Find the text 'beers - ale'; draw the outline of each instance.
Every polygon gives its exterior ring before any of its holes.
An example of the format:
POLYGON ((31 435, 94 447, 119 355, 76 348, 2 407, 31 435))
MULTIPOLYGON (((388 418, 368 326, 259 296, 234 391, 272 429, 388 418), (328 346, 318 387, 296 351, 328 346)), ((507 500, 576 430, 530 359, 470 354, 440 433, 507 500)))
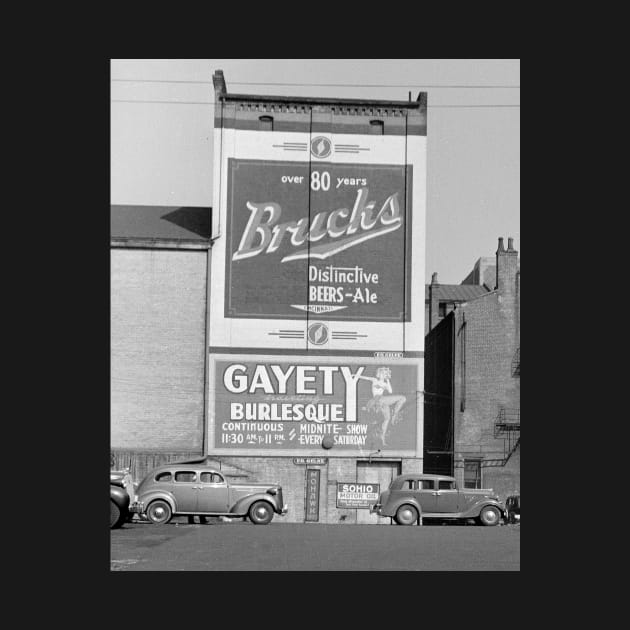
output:
POLYGON ((309 218, 305 217, 298 220, 279 223, 282 212, 280 205, 274 202, 260 203, 247 202, 247 207, 251 213, 238 247, 232 258, 235 261, 256 256, 262 252, 271 253, 278 250, 285 236, 290 234, 290 243, 295 247, 301 247, 307 240, 314 244, 327 236, 331 239, 318 245, 300 249, 283 257, 281 262, 307 258, 325 259, 339 252, 397 229, 402 225, 402 220, 397 193, 390 195, 385 201, 379 211, 375 212, 375 201, 368 201, 368 188, 359 188, 352 211, 342 208, 329 212, 321 212, 315 215, 309 228, 309 218))

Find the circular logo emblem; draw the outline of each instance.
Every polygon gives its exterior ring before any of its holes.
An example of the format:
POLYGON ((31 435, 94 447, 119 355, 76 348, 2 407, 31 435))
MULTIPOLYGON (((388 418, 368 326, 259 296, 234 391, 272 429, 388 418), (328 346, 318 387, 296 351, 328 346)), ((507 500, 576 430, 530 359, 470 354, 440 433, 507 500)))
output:
POLYGON ((331 141, 327 138, 323 136, 318 136, 313 138, 311 142, 311 151, 312 155, 318 158, 322 159, 327 157, 331 154, 332 146, 331 141))
POLYGON ((328 329, 326 325, 322 323, 313 323, 308 328, 307 336, 309 342, 315 345, 322 345, 327 343, 329 336, 328 329))

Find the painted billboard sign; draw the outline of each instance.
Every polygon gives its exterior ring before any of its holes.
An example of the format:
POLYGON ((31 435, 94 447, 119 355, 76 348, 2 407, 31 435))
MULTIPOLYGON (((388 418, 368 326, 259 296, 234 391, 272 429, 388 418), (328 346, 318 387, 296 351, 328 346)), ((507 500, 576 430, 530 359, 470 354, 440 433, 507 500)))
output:
POLYGON ((413 166, 393 165, 328 163, 316 166, 302 162, 229 159, 228 164, 228 187, 225 264, 226 271, 225 318, 300 319, 310 315, 314 318, 347 321, 402 322, 411 318, 410 286, 404 280, 411 275, 411 217, 409 213, 413 166))
POLYGON ((380 492, 380 485, 371 483, 343 482, 337 482, 337 495, 336 504, 337 508, 358 509, 367 509, 377 502, 380 492))
POLYGON ((373 359, 348 358, 341 360, 307 357, 267 357, 222 355, 214 358, 211 365, 214 394, 213 422, 208 425, 214 430, 208 441, 214 452, 274 452, 278 454, 290 454, 321 451, 323 439, 330 435, 336 454, 366 455, 377 450, 413 453, 417 449, 418 437, 419 398, 417 394, 422 375, 416 360, 401 359, 378 363, 373 359))
POLYGON ((235 108, 215 131, 215 169, 209 346, 215 351, 258 349, 265 351, 365 352, 386 351, 418 356, 424 349, 424 291, 426 167, 426 134, 406 135, 403 111, 397 111, 398 133, 379 135, 312 130, 307 119, 292 129, 289 120, 272 131, 257 130, 258 119, 240 119, 240 105, 227 105, 235 108))

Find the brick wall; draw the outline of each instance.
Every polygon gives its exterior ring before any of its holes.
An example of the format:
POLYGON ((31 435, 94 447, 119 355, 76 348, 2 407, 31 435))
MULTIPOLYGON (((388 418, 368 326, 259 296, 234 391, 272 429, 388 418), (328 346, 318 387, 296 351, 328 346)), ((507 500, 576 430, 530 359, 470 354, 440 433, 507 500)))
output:
POLYGON ((111 249, 111 446, 115 449, 135 449, 186 452, 199 452, 203 447, 204 406, 205 326, 207 252, 194 250, 111 249))

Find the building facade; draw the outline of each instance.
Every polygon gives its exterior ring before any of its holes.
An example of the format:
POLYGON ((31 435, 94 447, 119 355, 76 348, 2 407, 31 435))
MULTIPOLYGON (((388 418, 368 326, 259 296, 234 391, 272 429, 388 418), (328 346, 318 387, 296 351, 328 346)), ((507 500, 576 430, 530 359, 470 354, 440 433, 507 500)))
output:
POLYGON ((369 513, 369 506, 394 476, 423 469, 424 306, 421 293, 411 289, 424 275, 426 172, 426 93, 413 102, 299 98, 228 94, 221 71, 215 74, 214 208, 112 208, 112 450, 116 467, 130 466, 136 480, 161 463, 203 456, 229 477, 282 483, 289 512, 281 522, 390 523, 369 513))
POLYGON ((509 237, 506 247, 500 237, 496 256, 494 289, 459 304, 428 333, 426 340, 425 415, 425 469, 432 472, 455 475, 463 486, 474 488, 491 487, 504 497, 508 494, 520 491, 520 274, 518 253, 513 247, 513 239, 509 237))

